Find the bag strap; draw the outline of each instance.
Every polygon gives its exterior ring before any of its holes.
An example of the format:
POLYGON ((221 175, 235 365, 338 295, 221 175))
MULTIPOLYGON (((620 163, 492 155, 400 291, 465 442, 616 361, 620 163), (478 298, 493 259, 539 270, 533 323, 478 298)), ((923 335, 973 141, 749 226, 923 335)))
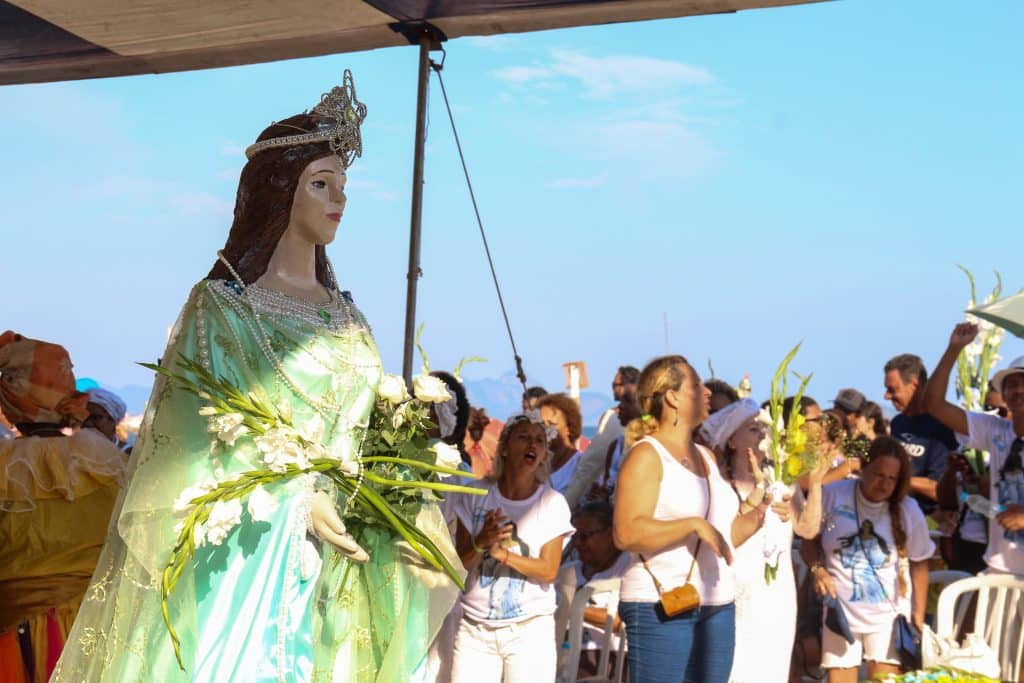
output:
POLYGON ((607 450, 604 466, 604 471, 603 484, 606 488, 607 486, 610 475, 610 469, 615 451, 622 437, 618 437, 612 440, 607 450))
MULTIPOLYGON (((703 454, 700 450, 700 446, 695 446, 704 473, 704 478, 707 488, 707 505, 703 518, 706 522, 710 513, 712 484, 710 480, 711 473, 703 454)), ((693 554, 693 559, 686 578, 686 583, 690 583, 695 568, 697 564, 698 554, 703 540, 699 536, 693 554)), ((660 596, 664 592, 661 584, 650 569, 648 563, 641 553, 638 555, 645 569, 651 577, 660 596)))

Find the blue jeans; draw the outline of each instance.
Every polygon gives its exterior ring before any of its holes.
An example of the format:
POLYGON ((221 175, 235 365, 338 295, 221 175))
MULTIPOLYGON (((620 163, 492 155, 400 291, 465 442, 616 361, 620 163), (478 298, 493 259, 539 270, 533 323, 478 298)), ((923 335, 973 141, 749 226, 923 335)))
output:
POLYGON ((732 667, 735 642, 735 608, 733 603, 720 606, 701 606, 689 612, 670 618, 665 615, 659 603, 620 602, 618 614, 625 624, 627 634, 629 675, 631 683, 727 683, 732 667))

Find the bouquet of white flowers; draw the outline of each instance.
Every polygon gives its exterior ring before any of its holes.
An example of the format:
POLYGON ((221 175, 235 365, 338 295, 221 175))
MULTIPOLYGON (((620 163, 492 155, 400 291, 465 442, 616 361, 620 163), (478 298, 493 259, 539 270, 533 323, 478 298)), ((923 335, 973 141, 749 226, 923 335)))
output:
POLYGON ((288 404, 277 405, 257 392, 245 393, 220 376, 216 376, 192 359, 181 357, 180 366, 188 376, 151 364, 142 365, 164 375, 178 386, 197 395, 205 404, 200 410, 217 442, 232 447, 239 439, 252 439, 266 467, 221 480, 201 482, 180 492, 174 510, 183 517, 175 529, 178 537, 163 573, 161 586, 163 614, 180 665, 179 640, 169 617, 167 600, 196 549, 206 544, 220 545, 242 520, 244 500, 254 521, 265 520, 276 503, 263 486, 312 473, 328 477, 350 503, 344 512, 357 536, 359 527, 374 525, 387 529, 405 542, 435 569, 444 571, 460 588, 464 588, 461 576, 426 534, 414 525, 423 500, 447 491, 483 494, 483 490, 440 482, 439 475, 465 477, 469 474, 456 468, 459 463, 458 450, 426 436, 434 426, 430 419, 430 404, 448 401, 450 397, 442 381, 425 373, 414 380, 415 397, 408 395, 403 378, 387 374, 380 383, 362 450, 355 454, 335 453, 324 447, 324 424, 319 415, 302 424, 295 424, 288 404))

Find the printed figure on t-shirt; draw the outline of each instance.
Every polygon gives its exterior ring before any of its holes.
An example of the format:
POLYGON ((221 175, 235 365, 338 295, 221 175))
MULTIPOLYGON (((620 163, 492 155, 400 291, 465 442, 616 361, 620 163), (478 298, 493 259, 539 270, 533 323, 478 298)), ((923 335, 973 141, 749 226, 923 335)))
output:
MULTIPOLYGON (((997 485, 998 497, 998 502, 1003 505, 1024 505, 1024 469, 1019 449, 1015 452, 1011 450, 1011 455, 1007 457, 1004 467, 1000 471, 997 485)), ((1024 529, 1013 531, 1003 528, 1003 538, 1014 543, 1024 543, 1024 529)))
MULTIPOLYGON (((508 566, 502 564, 489 555, 481 564, 479 586, 490 589, 489 610, 487 619, 509 619, 523 616, 524 612, 519 600, 526 579, 522 574, 508 566)), ((511 521, 513 546, 518 546, 519 554, 524 557, 529 557, 529 545, 519 537, 516 524, 511 521)))
POLYGON ((877 603, 887 600, 887 595, 878 578, 877 569, 885 565, 889 557, 889 547, 884 538, 875 532, 873 522, 864 519, 858 532, 838 539, 840 547, 835 550, 844 568, 851 569, 853 589, 851 601, 862 601, 877 603))

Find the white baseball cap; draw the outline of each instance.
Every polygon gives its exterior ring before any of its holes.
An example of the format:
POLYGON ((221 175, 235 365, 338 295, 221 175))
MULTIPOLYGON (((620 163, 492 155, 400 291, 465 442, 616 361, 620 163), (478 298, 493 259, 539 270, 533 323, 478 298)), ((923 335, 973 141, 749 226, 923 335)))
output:
POLYGON ((1001 370, 992 378, 990 383, 995 390, 1002 394, 1002 386, 1005 378, 1013 374, 1021 373, 1024 374, 1024 355, 1015 359, 1005 368, 1001 370))

